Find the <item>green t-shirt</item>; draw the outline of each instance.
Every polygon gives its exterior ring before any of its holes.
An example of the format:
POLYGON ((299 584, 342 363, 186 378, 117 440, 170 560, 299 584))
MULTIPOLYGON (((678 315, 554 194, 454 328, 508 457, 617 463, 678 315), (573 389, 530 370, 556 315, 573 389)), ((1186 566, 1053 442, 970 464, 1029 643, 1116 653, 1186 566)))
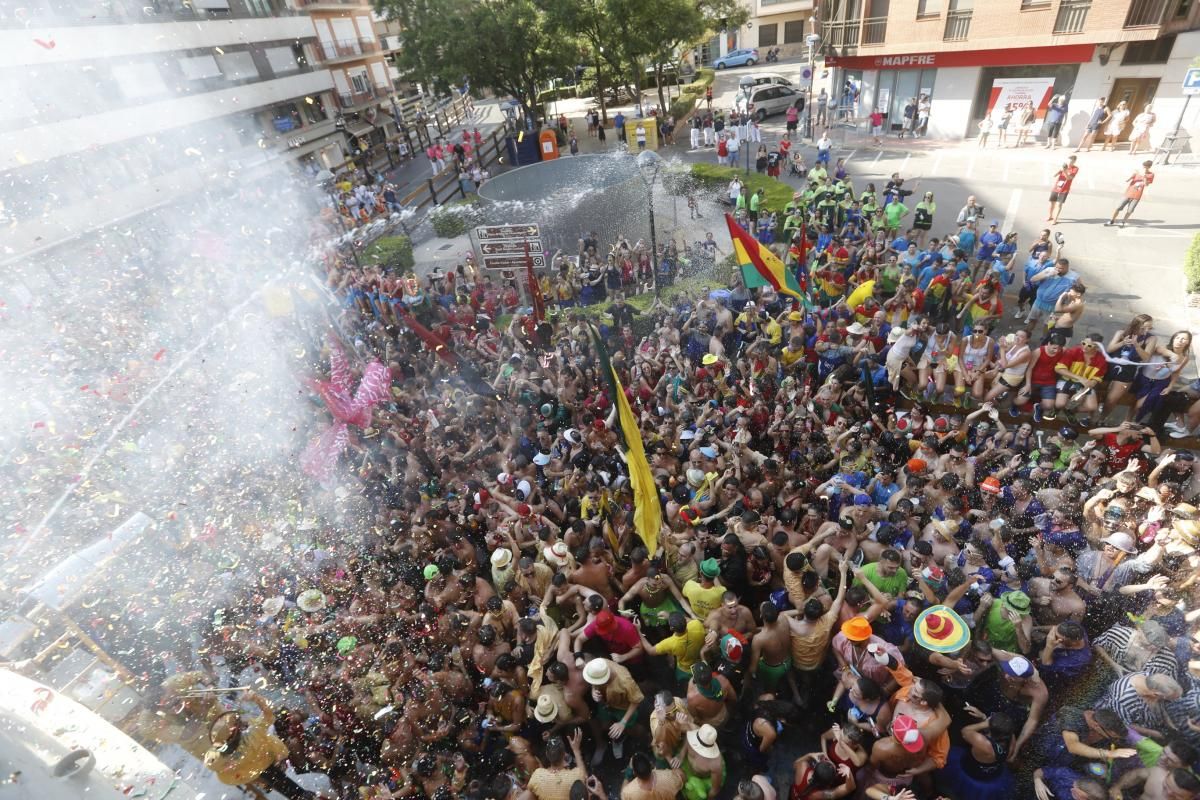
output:
POLYGON ((899 202, 894 202, 887 205, 884 210, 888 225, 892 227, 898 226, 901 218, 908 210, 906 206, 899 202))
POLYGON ((986 639, 994 648, 1016 653, 1020 652, 1018 640, 1014 624, 1001 613, 1003 605, 1000 601, 995 601, 989 609, 985 625, 986 639))
MULTIPOLYGON (((909 576, 903 568, 899 568, 892 577, 884 577, 879 572, 879 562, 872 562, 862 567, 861 572, 864 577, 883 593, 895 597, 901 596, 906 589, 909 581, 909 576)), ((863 581, 855 579, 855 585, 861 585, 863 581)))
POLYGON ((761 202, 761 196, 757 192, 750 196, 750 211, 756 212, 759 210, 761 202))

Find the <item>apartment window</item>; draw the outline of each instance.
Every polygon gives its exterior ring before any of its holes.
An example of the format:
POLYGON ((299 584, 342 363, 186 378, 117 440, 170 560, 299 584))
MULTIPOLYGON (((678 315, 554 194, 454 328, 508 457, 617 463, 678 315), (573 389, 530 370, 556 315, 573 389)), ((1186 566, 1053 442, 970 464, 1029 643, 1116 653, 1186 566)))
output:
POLYGON ((112 67, 112 74, 122 95, 128 99, 135 99, 155 96, 167 93, 167 87, 154 63, 139 63, 134 64, 119 65, 112 67))
POLYGON ((272 124, 275 131, 281 133, 286 133, 302 126, 302 120, 296 104, 289 102, 272 107, 270 112, 272 119, 272 124))
POLYGON ((275 75, 282 75, 297 71, 300 69, 296 54, 291 46, 265 48, 264 52, 270 68, 275 75))
POLYGON ((778 23, 760 25, 759 30, 759 34, 758 47, 766 47, 775 46, 778 42, 778 23))
POLYGON ((187 80, 203 80, 209 78, 221 76, 221 71, 214 57, 210 55, 180 58, 178 62, 181 70, 187 80))
POLYGON ((227 81, 241 81, 260 77, 251 53, 247 51, 237 51, 239 52, 225 53, 217 56, 217 61, 221 72, 227 81))
POLYGON ((1021 0, 1021 10, 1030 10, 1048 8, 1051 4, 1051 0, 1021 0))
POLYGON ((1088 14, 1093 0, 1061 0, 1053 29, 1054 34, 1079 33, 1085 29, 1088 14))
POLYGON ((1122 65, 1164 64, 1168 62, 1175 42, 1175 35, 1168 35, 1155 40, 1132 42, 1127 44, 1121 61, 1122 65))
POLYGON ((371 87, 369 78, 365 69, 360 72, 353 73, 349 76, 351 81, 354 93, 359 94, 369 92, 371 87))
POLYGON ((228 0, 195 0, 194 7, 204 10, 215 11, 229 11, 229 5, 228 0))
POLYGON ((941 10, 941 0, 918 0, 917 17, 938 16, 941 10))
POLYGON ((1174 16, 1177 19, 1181 19, 1186 18, 1189 14, 1193 5, 1193 0, 1179 0, 1174 16))
POLYGON ((793 20, 784 22, 784 33, 783 42, 786 44, 803 43, 805 39, 805 25, 804 20, 793 20))

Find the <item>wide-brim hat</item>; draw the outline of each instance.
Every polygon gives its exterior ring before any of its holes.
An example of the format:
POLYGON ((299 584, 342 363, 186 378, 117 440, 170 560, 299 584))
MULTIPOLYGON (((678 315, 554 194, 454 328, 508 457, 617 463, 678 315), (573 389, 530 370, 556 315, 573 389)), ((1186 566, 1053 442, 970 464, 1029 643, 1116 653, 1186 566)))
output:
POLYGON ((511 551, 507 548, 499 548, 490 554, 490 562, 495 568, 502 569, 508 566, 511 562, 513 557, 511 551))
POLYGON ((1006 607, 1016 612, 1021 615, 1028 615, 1030 612, 1031 603, 1030 599, 1026 593, 1018 590, 1005 593, 1001 598, 1001 603, 1006 607))
POLYGON ((931 652, 942 653, 951 653, 959 651, 970 642, 970 631, 962 617, 952 609, 944 605, 935 605, 921 612, 913 625, 914 639, 916 644, 931 652))
POLYGON ((283 608, 285 604, 285 598, 281 596, 274 596, 264 600, 261 607, 263 619, 275 617, 283 608))
POLYGON ((602 658, 594 658, 585 665, 583 672, 583 677, 588 684, 595 686, 601 686, 607 684, 611 676, 611 671, 607 661, 602 658))
POLYGON ((873 632, 870 622, 864 616, 856 616, 847 620, 842 624, 840 629, 842 634, 851 641, 866 641, 872 636, 873 632))
POLYGON ((1099 540, 1102 542, 1110 545, 1119 550, 1128 554, 1133 554, 1137 552, 1133 537, 1130 533, 1119 531, 1099 540))
POLYGON ((543 694, 537 698, 535 708, 533 713, 535 718, 540 722, 545 723, 551 723, 556 719, 559 711, 557 702, 549 694, 543 694))
POLYGON ((314 613, 324 609, 326 606, 326 597, 323 592, 318 589, 309 589, 299 594, 296 602, 301 611, 305 613, 314 613))
POLYGON ((569 548, 565 542, 560 541, 553 544, 551 547, 543 549, 543 553, 548 563, 552 564, 559 567, 565 567, 569 562, 569 548))
POLYGON ((713 759, 720 756, 720 752, 717 746, 717 730, 709 724, 704 724, 699 729, 687 732, 687 739, 690 746, 700 757, 713 759))

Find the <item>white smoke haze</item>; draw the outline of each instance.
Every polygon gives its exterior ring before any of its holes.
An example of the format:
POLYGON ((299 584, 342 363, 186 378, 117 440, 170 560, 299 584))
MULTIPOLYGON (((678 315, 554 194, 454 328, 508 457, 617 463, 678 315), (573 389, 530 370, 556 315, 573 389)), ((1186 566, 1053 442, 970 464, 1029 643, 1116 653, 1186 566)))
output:
MULTIPOLYGON (((61 591, 80 594, 66 612, 138 676, 156 683, 166 662, 189 664, 195 633, 231 591, 249 591, 264 597, 280 593, 265 577, 328 533, 327 520, 340 518, 334 496, 299 471, 299 454, 329 417, 305 382, 328 369, 322 342, 338 309, 325 289, 311 241, 328 238, 329 230, 313 231, 321 192, 292 168, 267 158, 244 114, 196 126, 161 132, 0 173, 0 193, 8 232, 47 223, 52 211, 79 199, 80 186, 108 185, 110 175, 129 175, 131 158, 147 182, 186 165, 187 180, 203 175, 202 191, 185 182, 169 187, 161 207, 29 256, 5 245, 0 265, 0 542, 0 622, 21 605, 21 590, 68 555, 104 538, 138 511, 153 523, 104 570, 61 591), (253 163, 244 159, 246 143, 262 155, 253 163)), ((38 113, 59 112, 98 87, 40 76, 38 113)), ((43 631, 11 656, 26 657, 49 644, 43 631)), ((96 75, 120 74, 120 65, 89 61, 96 75)), ((97 142, 113 132, 95 129, 97 142)))

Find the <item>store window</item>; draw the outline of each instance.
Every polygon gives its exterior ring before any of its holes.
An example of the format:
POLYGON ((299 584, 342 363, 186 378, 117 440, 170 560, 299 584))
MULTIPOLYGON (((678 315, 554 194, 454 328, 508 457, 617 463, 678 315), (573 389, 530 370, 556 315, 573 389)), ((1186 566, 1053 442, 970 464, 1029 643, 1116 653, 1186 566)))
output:
POLYGON ((921 70, 901 70, 881 71, 874 106, 885 113, 885 131, 898 132, 902 129, 905 119, 904 110, 911 100, 915 105, 919 105, 923 96, 932 102, 935 91, 936 69, 925 69, 921 70))
POLYGON ((759 34, 758 47, 764 47, 776 46, 778 40, 778 23, 760 25, 759 30, 759 34))
POLYGON ((1068 64, 1066 65, 1036 65, 1012 67, 983 67, 973 104, 971 116, 964 134, 973 135, 976 130, 976 125, 987 113, 992 94, 994 80, 1030 79, 1032 81, 1042 81, 1052 85, 1051 95, 1065 95, 1073 91, 1080 64, 1068 64))
POLYGON ((804 20, 792 20, 784 23, 784 44, 804 43, 805 39, 805 24, 804 20))

